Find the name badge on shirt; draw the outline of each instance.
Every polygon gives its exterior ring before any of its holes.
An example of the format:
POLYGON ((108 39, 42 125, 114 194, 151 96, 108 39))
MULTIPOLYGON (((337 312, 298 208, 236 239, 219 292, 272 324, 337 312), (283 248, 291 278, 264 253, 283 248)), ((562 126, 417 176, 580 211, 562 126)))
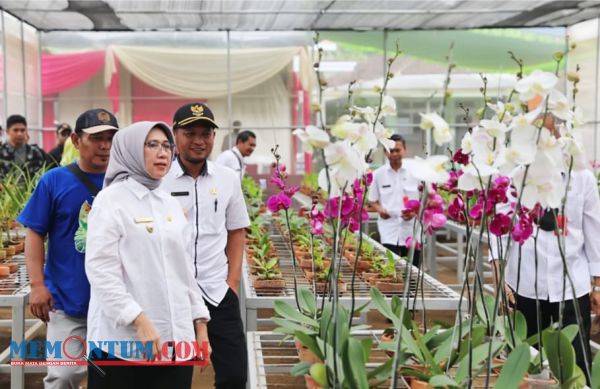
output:
POLYGON ((383 185, 382 188, 391 188, 391 184, 387 184, 389 185, 383 185))
POLYGON ((154 218, 152 217, 138 217, 133 219, 136 224, 145 223, 150 223, 154 222, 154 218))
POLYGON ((183 192, 171 192, 171 196, 177 197, 180 196, 189 196, 189 192, 185 191, 183 192))

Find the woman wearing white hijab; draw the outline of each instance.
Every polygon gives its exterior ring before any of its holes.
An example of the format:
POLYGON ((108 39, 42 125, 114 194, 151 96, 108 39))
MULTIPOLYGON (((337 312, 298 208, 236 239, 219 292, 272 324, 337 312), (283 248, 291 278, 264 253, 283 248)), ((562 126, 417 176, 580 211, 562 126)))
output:
POLYGON ((172 364, 165 366, 139 363, 161 356, 162 362, 171 357, 167 342, 206 345, 205 350, 209 354, 196 355, 189 352, 173 353, 173 360, 184 361, 196 357, 208 360, 210 353, 206 324, 209 319, 209 314, 195 280, 187 248, 192 238, 179 203, 159 188, 162 177, 169 171, 174 145, 172 132, 166 124, 159 122, 137 122, 119 131, 114 138, 103 189, 96 198, 88 219, 86 258, 86 271, 91 287, 91 296, 88 317, 88 344, 95 346, 96 350, 89 350, 90 359, 121 362, 130 361, 140 364, 124 366, 101 365, 104 377, 93 367, 88 368, 88 388, 191 388, 193 366, 172 364))

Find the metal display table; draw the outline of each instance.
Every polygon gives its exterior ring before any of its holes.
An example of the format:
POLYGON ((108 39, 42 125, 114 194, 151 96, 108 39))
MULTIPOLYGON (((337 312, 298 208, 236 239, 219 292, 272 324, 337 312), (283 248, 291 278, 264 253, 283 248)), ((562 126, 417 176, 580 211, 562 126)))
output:
MULTIPOLYGON (((249 366, 248 387, 254 389, 281 388, 299 388, 304 387, 304 377, 293 377, 290 373, 291 368, 299 361, 293 339, 284 339, 284 335, 271 332, 247 332, 247 346, 249 366)), ((389 359, 385 352, 377 349, 382 331, 358 331, 353 334, 362 338, 369 337, 373 338, 373 347, 375 348, 372 352, 367 365, 367 369, 376 367, 389 359)), ((397 388, 407 388, 405 384, 400 379, 397 388)), ((381 388, 389 388, 389 383, 385 383, 381 388)))
MULTIPOLYGON (((271 223, 271 240, 277 252, 281 272, 287 283, 285 289, 273 292, 265 291, 256 291, 251 282, 250 270, 245 260, 242 271, 242 281, 240 298, 242 314, 247 331, 254 331, 257 327, 257 310, 261 308, 271 308, 274 301, 279 300, 294 304, 294 273, 291 252, 288 244, 271 223)), ((453 310, 457 309, 460 298, 459 294, 427 274, 421 273, 423 277, 423 289, 419 288, 417 296, 415 296, 416 285, 411 284, 409 293, 410 301, 410 306, 418 310, 426 309, 435 310, 453 310)), ((355 307, 372 302, 369 292, 372 287, 356 275, 354 287, 355 297, 355 307)), ((352 269, 346 260, 342 258, 341 265, 341 278, 346 284, 348 291, 341 295, 340 302, 347 307, 351 307, 351 291, 352 269)), ((306 287, 312 289, 312 284, 306 280, 301 269, 297 265, 296 270, 296 278, 298 287, 306 287)), ((406 266, 406 262, 399 257, 395 256, 397 262, 396 267, 399 277, 403 277, 406 266)), ((368 240, 380 251, 384 253, 386 249, 377 242, 364 235, 363 239, 368 240)), ((416 280, 418 269, 413 266, 411 272, 411 278, 416 280)), ((403 293, 398 291, 397 296, 403 293)))
MULTIPOLYGON (((21 342, 26 339, 38 329, 42 322, 38 320, 27 320, 28 324, 35 323, 34 328, 29 330, 25 335, 25 310, 27 305, 30 292, 29 279, 25 264, 25 257, 22 255, 14 255, 10 261, 18 265, 18 271, 0 279, 0 307, 10 307, 12 311, 12 320, 3 320, 2 325, 11 325, 11 340, 17 342, 21 342)), ((8 347, 0 353, 0 373, 10 373, 11 389, 19 389, 24 388, 24 372, 44 372, 46 367, 36 368, 26 368, 22 366, 10 366, 10 348, 8 347)))

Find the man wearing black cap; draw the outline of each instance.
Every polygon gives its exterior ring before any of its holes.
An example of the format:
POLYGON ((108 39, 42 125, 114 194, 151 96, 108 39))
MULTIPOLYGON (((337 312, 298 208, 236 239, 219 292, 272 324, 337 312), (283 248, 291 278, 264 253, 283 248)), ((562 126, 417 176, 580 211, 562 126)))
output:
MULTIPOLYGON (((30 307, 32 314, 47 323, 47 342, 65 341, 68 337, 77 336, 85 339, 87 331, 87 313, 90 294, 90 288, 85 272, 85 249, 87 226, 87 216, 94 198, 102 186, 108 162, 112 139, 118 128, 117 120, 111 113, 103 109, 93 109, 82 113, 76 121, 75 133, 71 135, 71 140, 80 153, 79 163, 53 169, 44 174, 17 221, 27 227, 25 246, 26 263, 31 283, 30 307), (44 260, 44 239, 48 236, 48 249, 44 260)), ((48 366, 48 373, 44 380, 45 388, 77 388, 86 373, 86 366, 48 366)), ((79 355, 84 351, 82 342, 71 341, 63 344, 65 355, 79 355)))
POLYGON ((180 201, 194 235, 194 245, 191 253, 194 263, 196 279, 209 309, 211 319, 208 324, 208 334, 212 350, 211 359, 215 373, 215 388, 245 388, 247 369, 247 353, 238 297, 241 272, 243 248, 245 240, 245 228, 250 224, 239 178, 233 170, 208 161, 214 145, 216 123, 209 107, 201 103, 193 103, 181 107, 174 115, 173 126, 179 156, 174 162, 168 175, 163 179, 162 188, 180 201))

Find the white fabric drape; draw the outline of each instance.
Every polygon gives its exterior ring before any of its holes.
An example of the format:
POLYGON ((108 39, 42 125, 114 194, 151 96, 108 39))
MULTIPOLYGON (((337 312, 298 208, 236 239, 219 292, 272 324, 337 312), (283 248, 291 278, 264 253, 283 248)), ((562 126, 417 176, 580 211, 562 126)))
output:
MULTIPOLYGON (((110 50, 118 59, 121 64, 133 75, 151 86, 175 95, 192 98, 196 97, 215 98, 226 96, 227 92, 227 51, 223 49, 202 49, 122 46, 111 46, 110 50)), ((289 48, 231 49, 231 93, 236 94, 249 89, 262 83, 274 76, 291 63, 295 55, 302 54, 303 49, 299 47, 287 47, 289 48)), ((109 80, 114 68, 108 55, 105 76, 105 82, 109 80)))

